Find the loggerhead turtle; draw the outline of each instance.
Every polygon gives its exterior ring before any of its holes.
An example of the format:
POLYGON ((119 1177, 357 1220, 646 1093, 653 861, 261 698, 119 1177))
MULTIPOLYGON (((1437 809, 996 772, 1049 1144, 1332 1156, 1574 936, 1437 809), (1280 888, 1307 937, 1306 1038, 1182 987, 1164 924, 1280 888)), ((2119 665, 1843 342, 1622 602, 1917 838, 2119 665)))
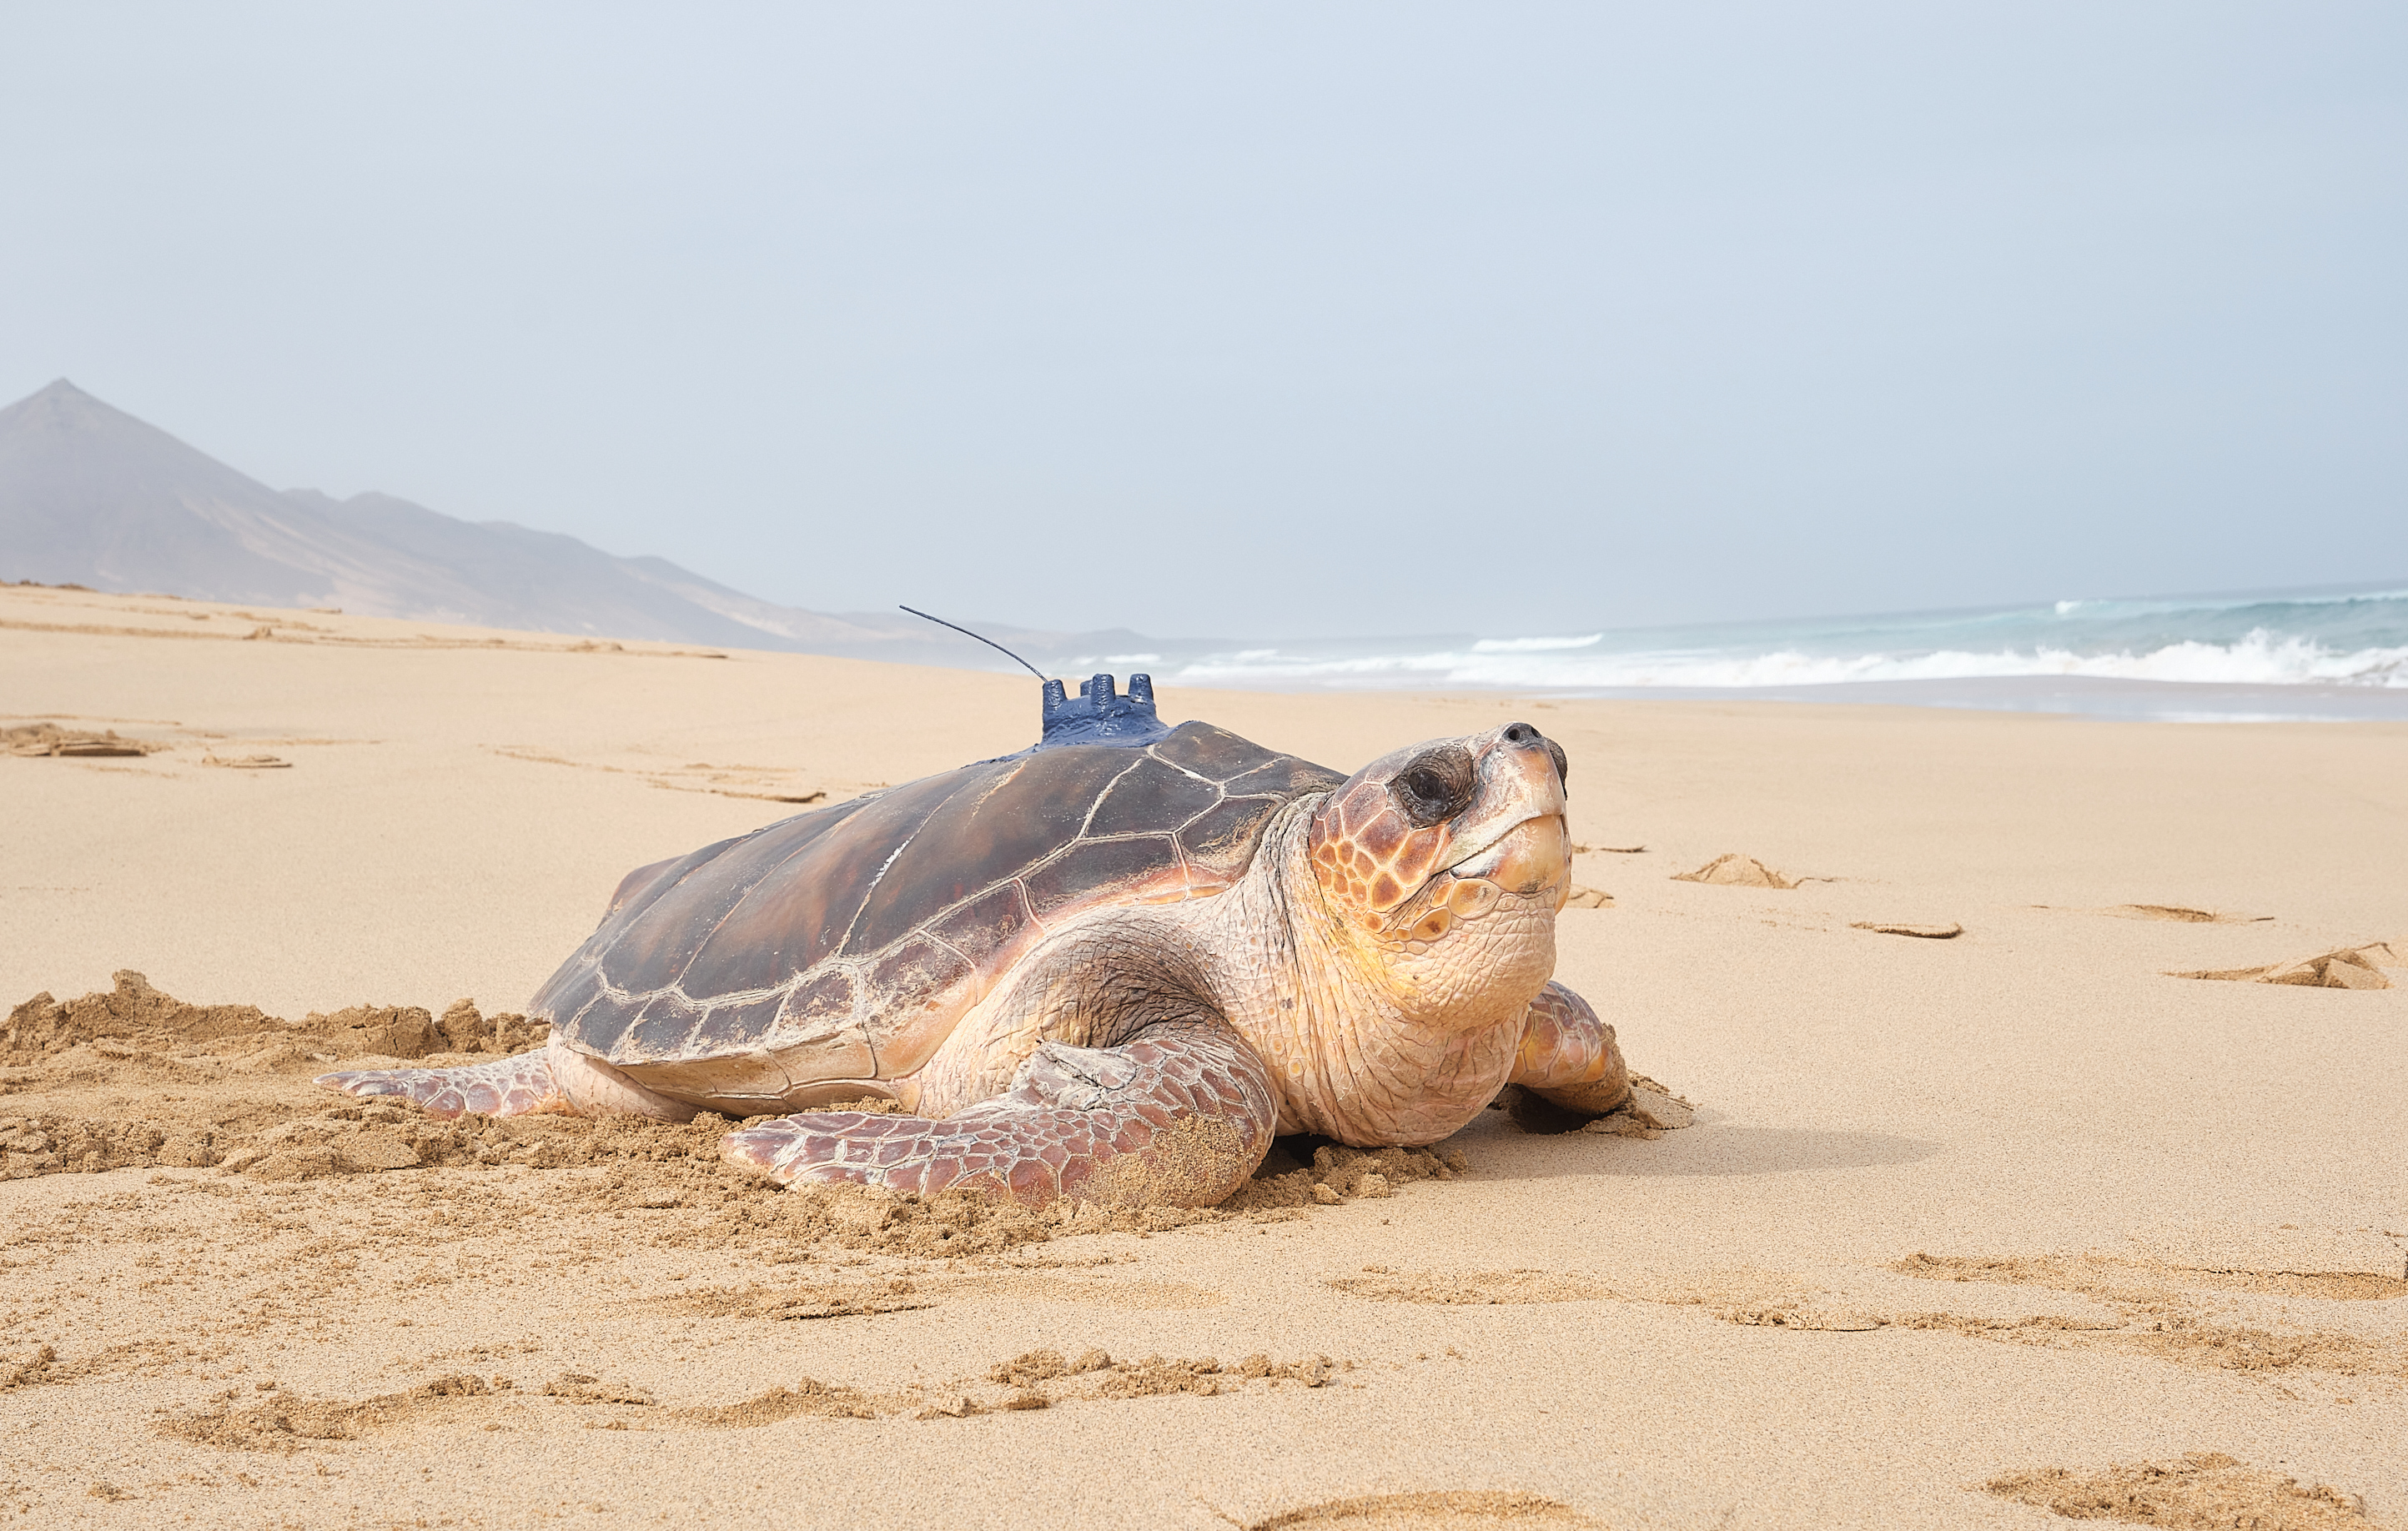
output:
POLYGON ((1394 751, 1347 778, 1199 722, 1164 727, 1143 674, 1124 696, 1100 674, 1075 698, 1046 681, 1043 738, 1034 748, 809 812, 628 874, 596 931, 534 996, 529 1014, 552 1022, 546 1047, 468 1067, 346 1070, 320 1081, 356 1095, 399 1096, 433 1113, 784 1114, 729 1133, 724 1156, 783 1181, 846 1181, 923 1192, 966 1186, 1039 1206, 1061 1196, 1117 1205, 1213 1205, 1246 1181, 1277 1134, 1314 1132, 1354 1146, 1429 1144, 1463 1127, 1510 1081, 1583 1116, 1611 1111, 1630 1091, 1612 1029, 1552 975, 1555 919, 1570 889, 1563 750, 1524 723, 1394 751), (821 1109, 882 1096, 900 1115, 821 1109))

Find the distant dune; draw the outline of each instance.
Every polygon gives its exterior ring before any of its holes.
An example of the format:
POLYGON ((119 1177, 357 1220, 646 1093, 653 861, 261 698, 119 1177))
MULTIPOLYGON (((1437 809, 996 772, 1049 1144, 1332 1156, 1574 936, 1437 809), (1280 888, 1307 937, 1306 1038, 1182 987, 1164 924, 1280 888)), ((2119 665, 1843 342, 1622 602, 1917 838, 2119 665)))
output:
MULTIPOLYGON (((572 537, 500 522, 468 522, 393 496, 367 492, 341 501, 313 490, 276 491, 61 379, 0 411, 0 579, 79 584, 105 591, 147 591, 199 598, 542 631, 817 652, 987 668, 1005 663, 992 651, 897 613, 824 614, 764 602, 655 557, 615 557, 572 537)), ((1048 634, 982 622, 974 625, 1036 655, 1127 648, 1135 634, 1048 634)))

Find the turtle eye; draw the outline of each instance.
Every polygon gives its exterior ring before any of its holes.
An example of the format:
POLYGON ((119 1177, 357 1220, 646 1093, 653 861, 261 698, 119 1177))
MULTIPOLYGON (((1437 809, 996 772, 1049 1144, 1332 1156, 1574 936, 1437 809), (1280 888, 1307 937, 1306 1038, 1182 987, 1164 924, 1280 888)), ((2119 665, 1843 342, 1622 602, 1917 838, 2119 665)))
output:
POLYGON ((1477 790, 1476 767, 1469 751, 1456 745, 1445 745, 1426 751, 1408 764, 1390 783, 1390 791, 1415 828, 1426 828, 1456 815, 1469 805, 1477 790))
POLYGON ((1550 738, 1546 740, 1548 751, 1557 771, 1559 785, 1568 791, 1569 766, 1568 755, 1560 744, 1550 738))

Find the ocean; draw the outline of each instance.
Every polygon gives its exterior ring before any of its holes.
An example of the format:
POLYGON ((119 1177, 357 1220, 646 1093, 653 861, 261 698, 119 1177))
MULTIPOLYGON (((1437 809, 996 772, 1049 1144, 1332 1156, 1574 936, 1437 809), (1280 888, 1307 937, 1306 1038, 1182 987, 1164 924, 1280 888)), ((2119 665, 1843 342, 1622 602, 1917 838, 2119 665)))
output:
POLYGON ((1272 690, 1483 690, 1600 697, 1761 698, 2010 708, 2183 722, 2408 719, 2408 586, 2120 599, 2064 599, 2042 605, 1556 634, 1496 634, 1223 644, 1149 640, 1147 652, 1060 656, 1053 666, 1065 672, 1151 670, 1158 683, 1272 690))

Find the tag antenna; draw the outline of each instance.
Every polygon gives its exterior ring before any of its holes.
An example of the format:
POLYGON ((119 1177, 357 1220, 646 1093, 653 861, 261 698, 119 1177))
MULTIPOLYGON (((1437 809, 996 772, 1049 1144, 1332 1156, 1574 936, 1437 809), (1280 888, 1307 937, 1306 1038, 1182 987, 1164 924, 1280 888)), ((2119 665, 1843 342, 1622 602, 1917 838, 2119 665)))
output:
POLYGON ((1042 681, 1048 679, 1033 665, 1017 654, 992 639, 983 637, 967 628, 930 614, 898 603, 899 609, 967 636, 1005 654, 1042 681))

